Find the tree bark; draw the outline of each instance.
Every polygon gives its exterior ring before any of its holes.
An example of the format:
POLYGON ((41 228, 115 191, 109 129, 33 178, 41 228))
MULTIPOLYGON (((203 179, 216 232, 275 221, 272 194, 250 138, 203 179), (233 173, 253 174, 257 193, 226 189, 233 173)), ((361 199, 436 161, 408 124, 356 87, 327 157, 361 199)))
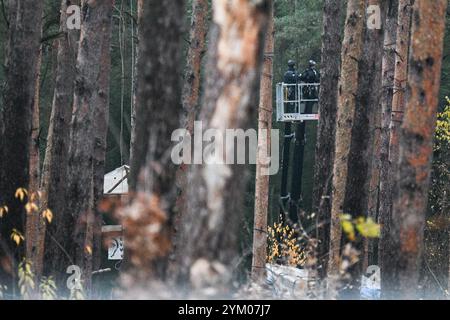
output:
POLYGON ((207 0, 194 0, 192 3, 192 14, 189 45, 182 98, 183 109, 185 114, 184 122, 184 127, 188 130, 190 134, 193 134, 194 122, 198 112, 198 107, 200 94, 201 64, 205 49, 206 49, 206 37, 208 30, 208 17, 209 5, 207 0))
POLYGON ((126 159, 129 151, 124 149, 124 115, 125 93, 125 43, 126 27, 125 12, 124 8, 125 4, 123 0, 120 3, 120 8, 116 8, 119 14, 118 42, 119 46, 120 84, 120 121, 119 142, 120 166, 124 166, 124 152, 128 153, 125 155, 126 159))
POLYGON ((352 130, 355 119, 355 113, 359 74, 359 61, 363 52, 363 34, 365 19, 365 0, 349 0, 347 6, 347 16, 345 24, 344 39, 342 47, 341 76, 339 83, 338 109, 337 118, 335 149, 335 156, 333 170, 333 180, 330 233, 330 242, 328 268, 329 281, 333 281, 339 274, 340 270, 340 256, 341 238, 342 234, 340 222, 340 215, 344 213, 344 202, 347 189, 348 165, 348 160, 350 153, 352 134, 352 130))
POLYGON ((69 151, 66 200, 65 221, 61 230, 67 231, 64 239, 63 246, 69 254, 72 261, 68 262, 79 266, 83 272, 83 278, 89 285, 90 278, 92 247, 87 244, 88 227, 91 228, 92 217, 93 175, 95 142, 95 133, 94 124, 98 120, 94 118, 98 100, 104 93, 104 88, 100 87, 102 54, 105 32, 110 32, 112 13, 113 0, 103 0, 94 2, 89 1, 83 2, 82 13, 82 23, 77 63, 77 72, 74 92, 73 116, 71 124, 70 147, 69 151))
MULTIPOLYGON (((376 197, 377 185, 377 180, 371 186, 372 175, 371 164, 375 157, 374 165, 376 172, 378 167, 378 155, 374 152, 376 143, 379 139, 381 117, 380 112, 381 87, 384 23, 386 3, 379 0, 366 0, 366 9, 370 5, 375 5, 380 8, 382 27, 379 29, 364 28, 364 42, 362 55, 359 59, 358 89, 357 93, 355 116, 352 129, 349 156, 347 162, 348 172, 343 210, 354 217, 364 216, 368 216, 368 208, 370 193, 374 192, 376 197), (373 191, 369 188, 373 186, 373 191)), ((369 19, 368 14, 365 19, 369 19)))
MULTIPOLYGON (((382 76, 380 92, 381 94, 381 105, 380 112, 376 112, 375 126, 374 153, 372 160, 371 176, 368 205, 368 214, 374 221, 378 221, 378 216, 382 214, 381 210, 387 195, 384 183, 388 177, 388 173, 389 131, 389 127, 392 105, 395 64, 395 52, 398 12, 398 0, 389 0, 386 4, 386 17, 384 29, 384 42, 383 46, 384 50, 382 60, 381 74, 382 76)), ((365 251, 366 253, 363 265, 363 270, 369 265, 376 264, 377 251, 375 253, 376 239, 367 239, 365 243, 367 247, 365 251)), ((377 91, 377 88, 372 89, 377 91)))
POLYGON ((388 290, 393 286, 392 278, 393 276, 392 261, 397 253, 393 244, 391 237, 392 203, 392 195, 395 188, 395 174, 398 170, 398 132, 402 121, 405 101, 405 96, 408 67, 408 57, 411 28, 411 15, 412 13, 411 0, 399 0, 396 37, 395 60, 391 110, 385 109, 389 113, 384 120, 383 127, 387 124, 388 128, 382 128, 389 131, 384 138, 389 140, 383 144, 383 148, 388 148, 388 150, 384 149, 382 155, 383 159, 382 170, 379 223, 382 225, 379 247, 379 262, 381 270, 382 291, 388 290))
POLYGON ((258 147, 255 186, 255 204, 254 215, 253 248, 252 276, 255 281, 264 281, 266 276, 267 244, 267 238, 269 198, 269 188, 270 176, 261 172, 268 169, 266 158, 270 151, 271 141, 272 118, 273 104, 273 67, 274 45, 274 20, 273 1, 271 1, 269 19, 265 41, 265 46, 264 50, 265 54, 264 59, 260 83, 260 96, 258 116, 259 120, 258 133, 258 147))
POLYGON ((30 179, 29 172, 30 162, 30 147, 32 128, 33 109, 35 102, 35 94, 41 35, 42 22, 43 2, 37 1, 18 0, 10 3, 10 24, 8 46, 6 57, 6 87, 4 93, 4 104, 1 117, 3 123, 1 127, 0 138, 0 205, 6 205, 9 209, 9 213, 0 220, 0 258, 3 262, 0 271, 0 280, 11 289, 16 285, 12 282, 12 274, 16 272, 18 264, 24 256, 23 245, 17 246, 10 238, 11 232, 15 229, 24 235, 25 223, 24 203, 14 197, 17 188, 28 188, 30 179), (4 268, 11 267, 10 273, 4 268))
MULTIPOLYGON (((192 11, 189 44, 182 97, 183 114, 181 121, 181 127, 186 128, 192 138, 194 134, 194 123, 198 114, 200 93, 201 73, 202 60, 206 47, 206 38, 208 30, 209 5, 207 0, 194 0, 192 3, 192 11)), ((185 193, 187 185, 187 172, 189 169, 189 164, 182 164, 177 171, 177 183, 179 195, 177 201, 177 210, 179 215, 183 214, 186 209, 186 198, 185 193)))
MULTIPOLYGON (((67 178, 67 169, 70 140, 70 128, 76 71, 76 59, 78 47, 79 31, 75 30, 69 30, 66 23, 68 17, 67 12, 68 4, 66 0, 61 0, 60 28, 61 36, 57 40, 57 60, 55 84, 45 157, 42 171, 41 186, 43 193, 42 207, 51 209, 53 213, 53 222, 47 226, 43 225, 41 233, 45 235, 44 273, 47 275, 59 273, 64 273, 67 266, 65 254, 59 246, 67 235, 62 229, 65 218, 64 211, 66 206, 65 197, 67 178)), ((70 4, 80 4, 76 0, 70 4)))
POLYGON ((39 144, 40 124, 39 120, 40 114, 40 86, 41 78, 42 54, 42 46, 40 47, 37 65, 37 73, 35 87, 35 94, 33 111, 32 120, 32 132, 30 146, 30 179, 29 186, 30 192, 35 192, 39 190, 40 182, 40 159, 39 144))
MULTIPOLYGON (((28 191, 36 198, 37 205, 40 206, 41 198, 37 195, 40 190, 40 159, 39 142, 40 126, 39 122, 40 106, 40 87, 41 77, 42 55, 42 46, 41 46, 38 57, 35 95, 32 119, 32 131, 30 145, 30 179, 28 191)), ((42 267, 44 248, 44 242, 40 229, 45 222, 41 218, 41 210, 35 210, 27 214, 26 219, 26 232, 25 236, 26 242, 26 258, 31 264, 32 270, 36 278, 39 279, 42 273, 42 267)))
POLYGON ((179 57, 181 46, 179 42, 182 25, 178 17, 174 17, 178 12, 181 16, 184 1, 178 0, 176 2, 167 4, 154 3, 150 1, 143 4, 143 14, 139 23, 142 40, 140 44, 138 64, 138 92, 136 110, 136 116, 135 140, 133 147, 129 181, 129 185, 132 191, 152 191, 158 194, 164 194, 173 187, 165 181, 173 181, 173 172, 167 168, 161 174, 157 174, 152 166, 151 161, 160 161, 171 145, 170 137, 173 131, 179 127, 179 119, 180 97, 178 93, 180 72, 179 57), (155 158, 151 160, 146 157, 150 154, 155 158), (160 20, 150 24, 147 20, 160 20), (162 113, 155 113, 154 110, 162 110, 162 113), (167 32, 162 33, 160 28, 164 28, 167 32))
POLYGON ((409 71, 404 119, 399 134, 399 154, 398 171, 396 175, 398 188, 394 189, 393 212, 393 229, 392 234, 396 248, 394 285, 397 298, 403 299, 418 298, 418 283, 423 245, 423 235, 428 196, 430 172, 433 150, 433 140, 435 129, 441 73, 444 34, 446 17, 447 1, 443 0, 430 1, 416 0, 413 7, 413 13, 409 62, 409 71))
POLYGON ((43 206, 51 209, 54 215, 53 222, 43 227, 42 232, 45 236, 44 274, 49 275, 54 275, 57 281, 64 274, 68 265, 73 264, 67 262, 67 248, 61 249, 61 245, 67 236, 68 229, 64 229, 68 217, 63 213, 66 209, 65 194, 67 187, 67 175, 68 155, 70 143, 70 128, 76 72, 76 59, 78 48, 79 30, 69 30, 66 23, 68 18, 67 9, 71 4, 79 5, 81 1, 61 1, 60 30, 63 34, 57 41, 57 61, 54 93, 45 156, 41 181, 41 187, 43 191, 43 206))
POLYGON ((97 100, 94 104, 94 117, 95 121, 94 126, 94 133, 95 141, 93 158, 93 215, 92 219, 93 223, 92 232, 93 249, 92 260, 92 267, 94 271, 100 269, 102 244, 101 239, 102 235, 101 231, 103 223, 102 214, 99 208, 100 201, 102 200, 104 193, 104 182, 107 139, 109 119, 110 89, 111 57, 111 45, 112 23, 106 23, 102 32, 103 38, 101 43, 100 68, 100 72, 98 82, 99 90, 96 96, 97 100))
POLYGON ((323 15, 322 47, 321 70, 321 87, 319 95, 319 121, 317 131, 317 139, 315 155, 314 181, 313 200, 313 209, 316 214, 317 220, 318 256, 319 275, 322 279, 326 276, 328 251, 329 247, 329 222, 331 214, 331 198, 332 166, 334 159, 336 120, 337 116, 338 87, 340 67, 341 43, 341 24, 342 9, 341 0, 328 0, 324 2, 323 15))
MULTIPOLYGON (((358 86, 354 118, 351 135, 350 148, 347 160, 347 168, 348 172, 343 209, 343 213, 350 214, 353 218, 366 217, 376 214, 376 200, 374 205, 375 211, 369 212, 370 197, 377 199, 379 171, 379 144, 381 121, 381 95, 382 73, 383 39, 387 1, 377 0, 366 0, 366 10, 369 10, 369 6, 374 5, 379 8, 381 26, 379 29, 366 26, 364 30, 363 51, 358 61, 359 65, 358 86)), ((368 263, 366 248, 369 240, 357 235, 352 245, 359 251, 359 261, 347 269, 352 278, 350 288, 342 293, 349 298, 359 299, 360 295, 359 291, 364 262, 368 263)), ((366 12, 366 21, 370 22, 370 12, 366 12)))
MULTIPOLYGON (((218 140, 219 150, 225 150, 221 155, 206 155, 204 160, 205 164, 194 167, 189 177, 188 197, 189 201, 187 213, 182 220, 183 229, 181 233, 183 246, 179 251, 182 255, 179 272, 181 281, 191 280, 190 284, 197 288, 205 287, 214 283, 213 277, 208 277, 208 271, 217 268, 219 275, 215 278, 228 289, 231 279, 227 277, 239 258, 239 247, 237 242, 239 235, 239 221, 242 214, 242 201, 246 183, 246 166, 221 164, 227 158, 236 155, 230 151, 235 145, 225 145, 218 140), (211 161, 215 163, 207 165, 211 161)), ((206 69, 207 73, 203 106, 200 117, 204 129, 216 129, 218 134, 224 138, 226 129, 247 128, 252 114, 252 105, 257 97, 266 23, 269 16, 269 1, 254 2, 237 0, 227 2, 213 0, 214 19, 210 34, 209 57, 206 69)))
POLYGON ((183 16, 185 9, 183 0, 169 1, 150 0, 143 3, 142 14, 139 23, 140 43, 138 65, 138 78, 135 137, 129 182, 132 191, 137 191, 129 207, 120 213, 124 225, 127 260, 125 277, 130 281, 126 283, 129 288, 148 284, 148 280, 164 279, 166 275, 167 258, 170 246, 170 237, 176 197, 175 178, 176 166, 170 158, 172 144, 170 136, 180 125, 181 95, 181 66, 179 61, 181 61, 183 16), (152 224, 158 225, 158 232, 151 232, 152 224))
POLYGON ((134 67, 133 82, 133 100, 131 112, 131 126, 130 149, 130 163, 133 163, 136 137, 136 120, 137 114, 136 116, 137 100, 138 75, 139 71, 138 68, 139 54, 140 56, 139 44, 142 43, 142 36, 141 29, 139 25, 143 11, 143 0, 137 0, 137 26, 136 31, 137 39, 137 43, 135 51, 134 67))

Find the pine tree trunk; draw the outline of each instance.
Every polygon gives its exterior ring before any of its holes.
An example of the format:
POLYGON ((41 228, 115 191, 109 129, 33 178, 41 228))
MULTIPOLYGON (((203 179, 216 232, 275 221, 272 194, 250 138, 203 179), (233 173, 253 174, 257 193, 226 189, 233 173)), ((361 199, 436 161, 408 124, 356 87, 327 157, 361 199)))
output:
MULTIPOLYGON (((384 51, 382 61, 381 100, 381 112, 376 114, 382 117, 376 121, 376 126, 380 125, 382 130, 376 130, 375 146, 372 167, 372 177, 370 185, 370 191, 368 207, 368 215, 376 221, 382 213, 385 199, 387 195, 385 187, 385 182, 388 177, 388 170, 389 164, 388 160, 389 146, 389 128, 392 104, 395 64, 395 50, 397 29, 398 9, 398 0, 388 0, 386 6, 386 20, 384 30, 384 51)), ((376 253, 375 251, 376 241, 370 239, 366 241, 367 247, 367 253, 364 265, 364 270, 369 265, 376 263, 376 253)))
POLYGON ((265 268, 267 257, 267 237, 269 198, 269 186, 270 176, 263 174, 262 170, 267 170, 266 156, 270 154, 272 121, 273 97, 273 66, 274 44, 274 30, 273 1, 271 1, 271 7, 268 26, 265 41, 265 53, 260 83, 260 97, 258 115, 259 120, 258 125, 258 147, 256 173, 255 192, 254 226, 253 235, 253 251, 252 274, 253 279, 257 281, 264 281, 266 273, 265 268))
POLYGON ((1 118, 3 123, 1 127, 0 138, 0 206, 6 205, 9 209, 9 213, 0 220, 0 258, 3 262, 3 268, 0 268, 0 281, 11 289, 16 285, 11 282, 11 274, 4 270, 5 266, 12 266, 11 273, 16 272, 18 263, 24 258, 23 244, 18 246, 9 238, 14 228, 23 235, 25 231, 25 221, 24 204, 13 196, 18 188, 28 188, 30 180, 29 172, 30 162, 30 146, 32 130, 33 109, 35 104, 35 94, 41 35, 43 2, 35 1, 18 0, 10 3, 10 25, 5 67, 6 81, 6 87, 4 93, 4 104, 1 118))
POLYGON ((138 69, 138 64, 140 52, 139 47, 141 46, 138 44, 142 43, 142 36, 141 29, 139 25, 143 11, 143 0, 137 0, 137 27, 136 29, 137 43, 135 51, 134 67, 133 82, 133 100, 131 112, 131 126, 130 149, 130 163, 133 163, 135 146, 136 134, 136 116, 137 92, 138 82, 137 84, 139 70, 138 69))
POLYGON ((183 0, 178 0, 174 3, 166 4, 155 3, 151 1, 143 3, 143 14, 139 24, 141 35, 138 64, 138 93, 136 109, 135 139, 133 147, 129 180, 129 185, 132 191, 154 191, 158 194, 164 194, 173 187, 162 180, 173 181, 174 174, 167 167, 161 175, 154 175, 154 169, 147 157, 150 153, 155 161, 159 161, 161 156, 169 149, 171 142, 165 137, 170 137, 174 129, 179 128, 179 116, 180 98, 177 91, 180 86, 178 79, 180 71, 177 58, 181 49, 179 41, 180 37, 181 23, 175 20, 173 11, 181 14, 180 8, 183 7, 183 0), (168 29, 169 33, 161 33, 160 28, 168 29), (147 20, 161 20, 151 24, 147 20), (160 113, 155 113, 154 110, 164 110, 160 113), (147 58, 152 55, 155 60, 147 58))
POLYGON ((110 32, 112 13, 113 0, 102 0, 96 2, 84 1, 82 9, 83 13, 79 49, 77 59, 77 73, 75 85, 73 116, 71 126, 70 144, 68 166, 65 218, 63 224, 63 229, 68 231, 62 244, 66 249, 75 264, 83 270, 83 277, 88 285, 90 278, 92 247, 86 244, 88 232, 88 228, 92 228, 93 176, 95 141, 96 106, 105 89, 100 86, 103 43, 105 38, 105 32, 110 32))
MULTIPOLYGON (((341 247, 342 235, 340 215, 354 212, 346 212, 349 208, 349 191, 356 182, 351 180, 350 158, 354 153, 353 145, 354 135, 354 128, 359 122, 356 106, 359 96, 360 65, 363 61, 365 37, 365 1, 356 0, 347 2, 347 17, 345 25, 344 38, 342 47, 341 76, 339 84, 338 110, 335 143, 335 155, 333 171, 333 179, 330 234, 330 246, 328 266, 328 285, 330 289, 337 285, 338 290, 340 285, 336 282, 342 272, 348 272, 348 270, 341 270, 341 247)), ((359 274, 356 267, 351 273, 359 274)), ((362 193, 365 190, 357 190, 362 193)))
MULTIPOLYGON (((394 77, 394 90, 392 110, 391 123, 390 148, 390 160, 392 167, 392 172, 397 172, 397 164, 399 157, 399 132, 403 119, 403 115, 405 111, 406 93, 408 74, 408 58, 410 42, 412 14, 412 1, 405 1, 399 4, 401 12, 399 18, 399 25, 396 51, 397 53, 395 74, 394 77)), ((392 190, 396 186, 391 186, 392 190)))
MULTIPOLYGON (((372 160, 375 155, 375 166, 377 166, 377 157, 374 151, 374 147, 380 132, 380 123, 381 75, 383 48, 383 29, 369 29, 367 26, 364 30, 364 48, 359 63, 358 90, 356 104, 357 106, 352 131, 350 151, 347 164, 348 170, 347 185, 343 210, 347 213, 355 217, 368 215, 368 204, 371 191, 376 192, 377 187, 377 183, 374 184, 375 189, 370 190, 371 182, 371 170, 372 160)), ((381 4, 380 0, 367 1, 367 5, 376 5, 380 7, 381 11, 381 20, 384 25, 385 4, 381 4)))
MULTIPOLYGON (((210 36, 205 95, 200 116, 204 130, 215 129, 224 136, 226 129, 247 128, 252 115, 252 107, 257 97, 266 23, 269 16, 269 1, 254 2, 235 0, 227 2, 213 0, 214 16, 210 36)), ((190 275, 191 285, 197 288, 213 285, 218 278, 228 288, 230 278, 225 278, 239 257, 239 247, 237 242, 240 228, 240 218, 243 212, 242 201, 246 186, 246 173, 245 166, 220 164, 207 165, 208 161, 225 160, 226 156, 234 156, 229 148, 234 147, 228 144, 220 158, 211 159, 212 155, 206 155, 203 165, 193 167, 187 194, 189 200, 187 213, 182 219, 182 248, 178 249, 182 257, 179 273, 181 281, 187 281, 190 275), (215 278, 208 275, 216 266, 219 273, 215 278)))
MULTIPOLYGON (((380 104, 381 94, 383 42, 383 28, 377 29, 366 26, 363 33, 364 42, 362 54, 358 60, 359 65, 358 86, 356 101, 356 106, 351 134, 348 157, 346 166, 348 171, 343 208, 343 213, 349 214, 354 218, 367 217, 369 213, 369 200, 371 196, 377 197, 378 186, 379 164, 378 150, 381 121, 381 111, 380 104)), ((357 237, 352 245, 360 252, 359 261, 347 270, 352 277, 351 286, 344 294, 349 294, 348 298, 359 298, 359 290, 363 265, 366 256, 365 247, 366 240, 361 237, 357 237)), ((380 18, 383 26, 385 20, 386 2, 379 0, 370 0, 365 2, 367 10, 371 5, 379 6, 380 10, 380 18)), ((367 14, 365 20, 370 20, 370 16, 367 14)))
POLYGON ((365 21, 365 0, 349 0, 347 6, 347 16, 345 26, 344 39, 342 48, 341 75, 339 82, 338 113, 337 118, 335 150, 335 156, 333 170, 333 180, 330 233, 330 244, 328 268, 327 272, 330 277, 329 281, 333 281, 339 274, 340 268, 340 258, 341 238, 342 234, 340 220, 340 215, 344 213, 344 202, 347 189, 348 165, 352 136, 352 130, 355 119, 355 113, 359 74, 359 64, 363 51, 363 33, 365 21))
MULTIPOLYGON (((395 57, 395 69, 394 76, 391 114, 389 116, 389 126, 388 159, 384 158, 383 173, 381 189, 382 195, 380 201, 380 217, 379 222, 382 226, 379 248, 382 288, 383 292, 392 290, 394 273, 393 266, 393 260, 397 254, 391 235, 392 213, 392 199, 393 193, 396 188, 396 182, 395 175, 398 170, 399 148, 398 141, 398 134, 402 122, 405 103, 405 97, 408 69, 408 57, 411 28, 411 19, 412 13, 411 0, 399 0, 395 57)), ((386 153, 383 153, 383 157, 386 157, 386 153)))
MULTIPOLYGON (((37 67, 37 72, 34 105, 32 119, 32 130, 30 146, 30 173, 29 192, 35 196, 36 198, 37 205, 40 206, 40 200, 37 193, 40 192, 40 185, 39 181, 40 175, 40 163, 39 140, 40 127, 39 120, 41 71, 42 59, 42 45, 39 52, 37 67)), ((36 210, 27 214, 26 219, 26 232, 25 236, 26 242, 26 259, 31 262, 32 270, 37 279, 40 279, 42 272, 42 268, 44 249, 43 235, 40 231, 45 223, 43 219, 41 219, 41 210, 36 210)))
POLYGON ((430 1, 422 0, 414 1, 409 62, 409 70, 404 118, 399 134, 399 154, 398 171, 396 177, 398 181, 398 189, 394 190, 393 211, 392 217, 396 248, 395 271, 394 281, 397 295, 399 299, 417 298, 419 276, 423 246, 423 236, 428 197, 430 172, 433 150, 433 139, 435 130, 441 74, 443 43, 445 28, 447 1, 443 0, 430 1))
MULTIPOLYGON (((57 41, 57 60, 55 84, 45 157, 42 171, 41 186, 43 194, 42 207, 51 209, 53 213, 53 220, 51 224, 42 226, 41 234, 45 236, 44 272, 46 275, 58 273, 65 273, 67 266, 65 254, 61 249, 58 244, 63 242, 68 230, 63 229, 65 217, 64 212, 66 204, 64 195, 66 191, 70 128, 76 71, 76 58, 78 49, 79 31, 75 30, 69 30, 66 23, 67 19, 67 10, 68 4, 66 0, 61 0, 60 31, 62 35, 57 41)), ((73 4, 80 4, 76 0, 73 4)))
MULTIPOLYGON (((201 73, 202 60, 206 47, 206 37, 208 29, 209 4, 207 0, 194 0, 192 3, 192 12, 188 53, 185 74, 182 96, 183 113, 181 121, 181 126, 187 129, 192 138, 194 134, 194 123, 198 114, 200 93, 201 73)), ((177 210, 180 215, 184 213, 186 209, 186 201, 185 193, 187 181, 187 172, 189 169, 189 164, 182 164, 177 171, 177 184, 179 191, 179 195, 177 201, 177 210)))
POLYGON ((183 0, 169 1, 150 0, 143 3, 142 14, 139 24, 139 48, 135 138, 133 145, 131 168, 129 179, 129 185, 133 191, 138 191, 129 208, 134 214, 128 215, 127 210, 122 211, 125 231, 125 242, 127 255, 126 276, 131 282, 130 287, 147 284, 148 280, 165 278, 168 252, 170 247, 169 236, 173 221, 176 196, 175 179, 176 166, 169 157, 172 146, 171 135, 180 125, 181 94, 179 57, 182 50, 182 38, 183 15, 185 8, 183 0), (160 228, 158 232, 150 232, 151 224, 158 222, 160 228), (142 241, 150 244, 145 247, 138 244, 142 241))
POLYGON ((200 94, 200 88, 201 64, 204 52, 206 48, 206 37, 208 29, 208 17, 209 5, 207 0, 194 0, 192 3, 192 16, 188 54, 185 75, 182 100, 184 112, 185 112, 184 127, 186 127, 190 134, 193 134, 194 121, 198 111, 199 98, 200 94))
POLYGON ((317 215, 317 236, 319 241, 318 254, 318 259, 319 273, 321 278, 326 277, 328 251, 329 247, 329 222, 331 214, 331 198, 332 166, 334 159, 335 137, 337 110, 338 88, 340 66, 341 44, 341 23, 342 9, 341 0, 328 0, 324 2, 323 15, 322 48, 321 75, 321 86, 319 100, 319 113, 320 117, 317 132, 318 132, 315 156, 313 203, 313 209, 317 215))
POLYGON ((39 190, 40 182, 40 159, 39 144, 40 124, 39 120, 40 114, 40 86, 41 78, 42 54, 42 46, 39 52, 37 67, 37 73, 35 87, 35 94, 33 111, 32 120, 32 132, 30 146, 30 179, 29 186, 30 192, 35 192, 39 190))
POLYGON ((112 23, 107 23, 102 31, 103 37, 101 45, 100 66, 100 76, 98 80, 99 90, 96 96, 97 100, 94 104, 94 132, 95 140, 93 166, 93 219, 92 235, 93 247, 93 262, 92 266, 94 271, 100 269, 102 244, 101 241, 102 218, 102 214, 98 207, 103 197, 104 191, 104 184, 105 166, 109 117, 110 90, 111 54, 111 45, 112 23))

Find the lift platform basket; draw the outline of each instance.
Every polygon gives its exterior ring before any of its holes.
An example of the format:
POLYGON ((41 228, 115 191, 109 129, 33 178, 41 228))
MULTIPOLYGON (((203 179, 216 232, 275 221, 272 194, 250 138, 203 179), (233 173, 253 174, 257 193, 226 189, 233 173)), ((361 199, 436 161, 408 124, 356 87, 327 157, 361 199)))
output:
POLYGON ((318 107, 320 83, 302 83, 296 84, 278 83, 276 87, 276 98, 277 120, 279 122, 313 121, 319 120, 318 107))

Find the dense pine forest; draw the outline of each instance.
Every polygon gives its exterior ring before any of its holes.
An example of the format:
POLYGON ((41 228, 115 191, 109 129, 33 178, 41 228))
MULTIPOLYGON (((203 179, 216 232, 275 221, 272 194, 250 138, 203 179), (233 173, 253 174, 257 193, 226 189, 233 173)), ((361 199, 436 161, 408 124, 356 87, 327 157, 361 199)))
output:
POLYGON ((381 300, 450 299, 450 7, 447 0, 44 0, 0 0, 0 237, 0 300, 175 299, 244 299, 381 300))

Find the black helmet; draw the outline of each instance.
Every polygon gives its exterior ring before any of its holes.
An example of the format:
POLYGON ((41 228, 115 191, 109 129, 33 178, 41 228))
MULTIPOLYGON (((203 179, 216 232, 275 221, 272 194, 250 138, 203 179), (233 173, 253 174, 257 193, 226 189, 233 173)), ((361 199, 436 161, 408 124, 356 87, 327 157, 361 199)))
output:
POLYGON ((290 60, 288 62, 288 67, 295 67, 296 63, 294 62, 296 61, 290 60))
POLYGON ((309 62, 309 66, 311 67, 315 67, 316 66, 316 62, 314 60, 310 60, 309 62))

